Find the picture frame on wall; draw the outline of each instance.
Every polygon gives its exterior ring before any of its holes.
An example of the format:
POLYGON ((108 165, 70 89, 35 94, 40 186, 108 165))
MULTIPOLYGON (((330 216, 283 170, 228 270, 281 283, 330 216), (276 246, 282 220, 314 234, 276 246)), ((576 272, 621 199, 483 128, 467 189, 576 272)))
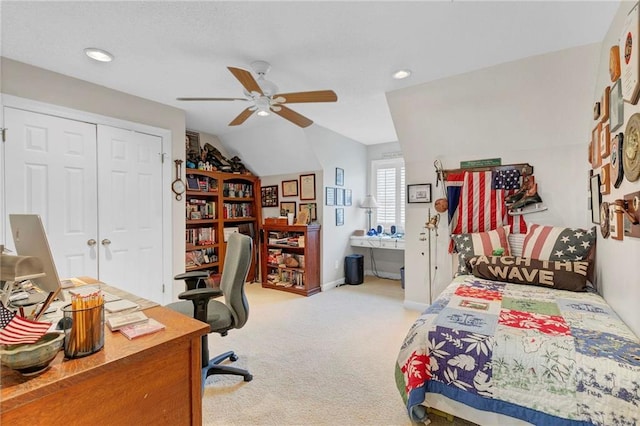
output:
POLYGON ((407 199, 408 203, 431 203, 431 184, 412 184, 407 186, 407 199))
POLYGON ((345 195, 344 200, 345 206, 351 206, 352 204, 352 190, 350 189, 345 189, 345 195))
POLYGON ((601 100, 601 114, 600 119, 602 123, 609 120, 610 112, 610 99, 611 87, 607 86, 604 90, 601 100))
POLYGON ((344 225, 344 209, 342 208, 336 208, 336 226, 340 226, 344 225))
POLYGON ((298 196, 298 180, 286 180, 281 182, 282 190, 282 195, 283 197, 287 197, 298 196))
POLYGON ((280 210, 282 215, 283 210, 285 215, 288 213, 293 213, 295 217, 297 211, 296 207, 297 203, 295 201, 289 202, 291 201, 282 201, 284 202, 280 202, 280 210))
POLYGON ((603 125, 600 134, 600 140, 599 144, 600 154, 600 158, 607 158, 610 154, 610 136, 609 123, 603 125))
POLYGON ((610 118, 610 131, 613 132, 617 130, 623 124, 624 120, 624 102, 622 97, 621 80, 619 79, 611 86, 610 96, 610 100, 609 104, 610 110, 609 114, 610 118))
POLYGON ((262 207, 278 207, 278 185, 272 185, 270 186, 265 186, 261 188, 261 203, 262 207))
POLYGON ((330 187, 326 187, 325 190, 325 205, 330 206, 336 205, 335 204, 335 193, 336 188, 330 187))
POLYGON ((340 206, 346 205, 345 204, 345 190, 342 188, 337 188, 335 189, 336 193, 336 197, 335 205, 340 206))
POLYGON ((336 168, 336 172, 335 181, 336 186, 343 186, 344 184, 344 169, 340 168, 336 168))
POLYGON ((313 221, 317 220, 317 203, 301 203, 299 206, 299 211, 307 210, 309 213, 309 217, 311 221, 313 221))
POLYGON ((315 183, 315 174, 313 173, 309 174, 300 175, 300 200, 316 200, 315 183))
POLYGON ((595 173, 590 178, 590 185, 591 205, 591 209, 592 223, 596 224, 600 224, 600 206, 602 199, 600 189, 601 184, 600 179, 600 174, 595 173))

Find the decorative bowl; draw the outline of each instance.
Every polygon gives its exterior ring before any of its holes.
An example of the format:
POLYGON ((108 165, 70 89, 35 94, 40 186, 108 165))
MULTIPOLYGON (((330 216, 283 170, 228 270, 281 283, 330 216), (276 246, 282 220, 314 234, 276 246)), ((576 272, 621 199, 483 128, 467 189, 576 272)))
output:
POLYGON ((0 345, 0 362, 7 367, 17 371, 24 375, 34 375, 46 369, 56 356, 58 352, 63 346, 64 338, 64 333, 46 333, 36 342, 32 344, 0 345))

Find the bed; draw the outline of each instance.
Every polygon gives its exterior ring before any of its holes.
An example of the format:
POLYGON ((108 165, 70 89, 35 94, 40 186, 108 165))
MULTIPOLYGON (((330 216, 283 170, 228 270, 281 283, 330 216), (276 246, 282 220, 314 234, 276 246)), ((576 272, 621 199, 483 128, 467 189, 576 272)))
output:
MULTIPOLYGON (((433 407, 468 420, 483 424, 589 425, 640 425, 640 341, 620 319, 602 297, 589 287, 583 261, 552 261, 510 256, 489 256, 476 253, 462 260, 469 269, 454 279, 413 324, 406 336, 398 354, 395 370, 396 383, 412 421, 427 421, 426 407, 433 407), (516 273, 504 265, 521 270, 516 273), (529 280, 535 274, 540 280, 529 280)), ((555 235, 553 243, 562 237, 555 235)))

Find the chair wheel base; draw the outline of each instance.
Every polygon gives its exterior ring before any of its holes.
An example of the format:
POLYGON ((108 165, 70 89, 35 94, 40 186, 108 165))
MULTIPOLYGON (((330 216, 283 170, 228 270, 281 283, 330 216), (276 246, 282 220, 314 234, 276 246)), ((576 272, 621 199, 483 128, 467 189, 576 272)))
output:
POLYGON ((253 380, 253 376, 249 374, 249 375, 244 376, 244 380, 245 382, 249 382, 253 380))
POLYGON ((237 355, 235 353, 229 356, 229 360, 233 362, 237 361, 239 359, 237 355))

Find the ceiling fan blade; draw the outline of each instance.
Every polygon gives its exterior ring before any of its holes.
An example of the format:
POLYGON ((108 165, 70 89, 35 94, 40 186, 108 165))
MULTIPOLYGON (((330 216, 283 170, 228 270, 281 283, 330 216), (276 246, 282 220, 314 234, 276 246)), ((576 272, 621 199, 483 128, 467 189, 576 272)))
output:
POLYGON ((249 107, 242 111, 233 121, 229 123, 229 126, 234 126, 242 124, 245 121, 253 114, 255 110, 253 110, 249 107))
POLYGON ((302 115, 284 106, 280 105, 280 110, 278 111, 272 109, 273 112, 288 120, 297 125, 303 128, 305 128, 313 124, 313 121, 302 115))
POLYGON ((250 72, 243 69, 232 67, 228 67, 229 70, 249 93, 253 92, 257 92, 261 95, 263 95, 262 89, 260 87, 253 76, 250 72))
POLYGON ((274 99, 281 97, 286 100, 280 103, 296 103, 319 102, 337 102, 337 96, 335 92, 331 90, 321 90, 319 91, 297 92, 272 95, 274 99))
POLYGON ((178 97, 180 98, 176 98, 176 100, 183 101, 237 101, 235 100, 242 101, 248 101, 248 99, 242 98, 227 98, 207 97, 178 97))

